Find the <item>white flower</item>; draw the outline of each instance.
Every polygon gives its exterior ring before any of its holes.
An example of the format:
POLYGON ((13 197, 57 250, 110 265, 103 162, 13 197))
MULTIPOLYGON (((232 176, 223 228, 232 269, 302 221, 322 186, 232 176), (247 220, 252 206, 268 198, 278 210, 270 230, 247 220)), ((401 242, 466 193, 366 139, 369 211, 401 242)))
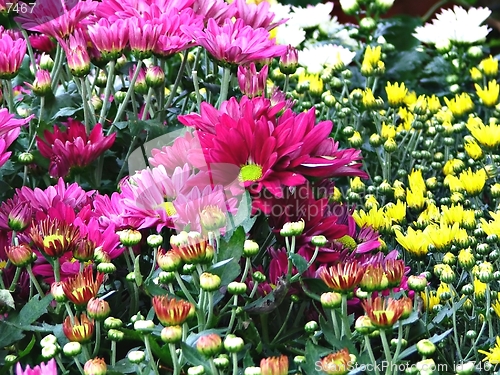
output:
POLYGON ((291 13, 291 9, 290 5, 286 5, 278 3, 274 4, 272 4, 269 9, 269 12, 274 13, 274 20, 273 20, 275 23, 280 21, 284 19, 289 19, 292 17, 291 13))
POLYGON ((330 37, 332 36, 339 31, 344 28, 344 25, 343 25, 338 22, 338 18, 335 16, 327 22, 322 23, 318 26, 319 30, 325 34, 330 37))
POLYGON ((442 13, 437 15, 435 20, 415 29, 414 37, 424 43, 442 46, 450 43, 465 44, 473 44, 484 40, 491 30, 489 27, 480 25, 491 15, 491 10, 487 8, 470 8, 468 12, 463 8, 459 6, 455 6, 453 10, 449 9, 443 10, 442 13))
POLYGON ((284 24, 279 26, 275 29, 275 36, 277 44, 284 45, 290 45, 293 47, 297 47, 305 40, 306 36, 306 32, 301 28, 293 24, 289 25, 288 24, 284 24))
POLYGON ((306 68, 309 73, 314 74, 320 73, 324 68, 326 66, 330 65, 335 66, 341 63, 346 66, 350 64, 355 56, 357 54, 341 46, 330 44, 325 44, 323 45, 319 45, 306 48, 302 51, 299 51, 299 64, 306 68))
POLYGON ((293 11, 291 20, 289 22, 294 24, 295 26, 306 29, 315 27, 324 23, 329 22, 331 18, 330 13, 332 12, 334 4, 331 2, 329 2, 324 4, 320 3, 314 6, 309 5, 305 8, 297 7, 292 7, 293 11))

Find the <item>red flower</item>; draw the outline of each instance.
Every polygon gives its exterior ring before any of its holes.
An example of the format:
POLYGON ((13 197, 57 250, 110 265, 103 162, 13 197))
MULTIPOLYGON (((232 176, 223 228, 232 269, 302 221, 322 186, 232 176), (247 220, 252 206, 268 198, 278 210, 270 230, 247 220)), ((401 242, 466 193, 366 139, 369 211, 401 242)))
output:
POLYGON ((73 342, 77 342, 84 343, 90 341, 93 335, 94 331, 94 321, 88 318, 86 314, 82 313, 79 320, 78 317, 74 317, 74 322, 72 323, 71 317, 68 316, 63 323, 63 332, 68 339, 73 342))
POLYGON ((40 152, 44 157, 51 159, 51 163, 48 169, 52 177, 64 177, 69 173, 70 169, 75 167, 80 168, 86 167, 95 160, 105 151, 111 147, 114 142, 116 134, 104 137, 101 124, 96 124, 88 136, 84 125, 80 122, 69 118, 67 125, 66 131, 62 131, 55 125, 53 133, 45 130, 44 135, 45 140, 37 136, 37 145, 40 152))
POLYGON ((96 297, 100 287, 104 280, 105 275, 99 272, 98 271, 95 279, 94 276, 92 266, 88 266, 83 272, 62 282, 62 288, 67 298, 77 306, 82 306, 87 304, 92 298, 96 297))
POLYGON ((262 375, 284 375, 288 374, 289 363, 288 358, 284 355, 278 357, 274 357, 266 358, 261 360, 260 365, 262 375))
POLYGON ((353 291, 358 286, 362 279, 364 274, 364 268, 355 260, 348 263, 339 263, 333 266, 328 267, 322 266, 318 271, 318 275, 332 291, 346 294, 353 291))
POLYGON ((154 310, 157 316, 161 323, 165 326, 173 326, 182 325, 187 319, 191 312, 195 307, 190 303, 186 301, 173 298, 164 295, 162 296, 154 296, 152 300, 154 310))
POLYGON ((411 305, 411 300, 407 297, 398 300, 388 297, 379 297, 381 296, 362 301, 361 303, 365 312, 368 316, 375 327, 380 328, 390 328, 399 320, 405 311, 408 301, 411 305))
POLYGON ((80 239, 79 228, 71 224, 69 224, 58 219, 54 219, 47 217, 31 228, 30 236, 34 244, 43 255, 55 258, 59 258, 67 252, 72 252, 77 248, 79 239, 80 239))

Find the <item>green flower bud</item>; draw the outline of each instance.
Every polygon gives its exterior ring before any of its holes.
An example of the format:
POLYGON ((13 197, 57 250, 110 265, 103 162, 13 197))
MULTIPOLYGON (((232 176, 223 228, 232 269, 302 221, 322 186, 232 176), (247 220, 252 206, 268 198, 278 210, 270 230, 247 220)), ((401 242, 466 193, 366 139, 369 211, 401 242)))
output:
POLYGON ((227 355, 223 354, 213 360, 215 365, 217 369, 224 369, 228 367, 230 363, 229 358, 228 359, 227 355))
POLYGON ((475 362, 469 361, 470 362, 461 363, 455 366, 455 371, 456 371, 458 375, 470 375, 474 373, 475 371, 475 362))
POLYGON ((175 279, 175 273, 173 272, 171 272, 161 271, 158 276, 159 282, 163 284, 167 284, 173 282, 175 279))
POLYGON ((258 254, 259 252, 259 246, 255 241, 251 240, 245 240, 244 245, 243 252, 243 256, 248 257, 254 256, 258 254))
POLYGON ((139 231, 131 229, 127 229, 117 232, 118 236, 119 234, 120 241, 123 245, 128 247, 133 246, 139 244, 142 238, 142 234, 139 231))
POLYGON ((111 274, 115 272, 116 270, 116 266, 112 263, 104 262, 106 263, 99 263, 97 266, 97 270, 102 273, 109 274, 111 274))
POLYGON ((171 343, 173 344, 179 342, 182 338, 182 327, 180 326, 167 326, 169 327, 164 327, 161 332, 161 340, 166 343, 171 343))
POLYGON ((244 372, 244 375, 261 375, 261 368, 259 367, 247 367, 244 372))
POLYGON ((307 333, 313 334, 315 332, 319 329, 319 326, 317 322, 315 321, 310 321, 305 324, 304 329, 307 333))
POLYGON ((107 329, 117 329, 122 327, 123 323, 120 319, 112 317, 109 317, 104 320, 104 328, 107 329))
POLYGON ((70 342, 66 344, 65 344, 63 348, 63 352, 66 356, 70 357, 74 357, 79 355, 82 351, 82 347, 80 343, 78 342, 70 342))
POLYGON ((43 347, 51 345, 57 345, 57 339, 54 335, 50 334, 46 336, 40 341, 40 345, 43 347))
POLYGON ((222 340, 219 335, 215 333, 211 333, 200 337, 196 344, 197 351, 207 357, 212 357, 216 355, 221 351, 222 347, 222 340))
POLYGON ((155 325, 153 321, 151 320, 138 320, 134 322, 134 330, 135 330, 139 332, 146 333, 152 332, 155 327, 155 325))
POLYGON ((341 299, 341 294, 334 292, 326 292, 321 295, 321 303, 324 308, 331 309, 337 308, 341 305, 342 297, 341 299))
POLYGON ((110 329, 107 334, 108 338, 112 341, 116 341, 117 342, 123 340, 124 336, 125 336, 123 332, 116 329, 110 329))
POLYGON ((57 345, 50 344, 52 345, 47 345, 43 347, 42 346, 41 354, 42 358, 46 359, 50 359, 56 356, 59 352, 59 348, 60 349, 57 345))
POLYGON ((239 282, 232 282, 228 285, 227 289, 230 294, 236 295, 240 295, 245 294, 247 290, 247 286, 245 283, 239 282))
POLYGON ((145 359, 145 353, 142 351, 136 350, 128 353, 127 357, 130 362, 135 364, 139 364, 143 362, 145 359))
POLYGON ((197 366, 196 366, 188 368, 188 375, 201 375, 205 374, 205 370, 203 366, 201 365, 197 366))
POLYGON ((328 242, 325 236, 321 235, 317 236, 313 236, 311 240, 311 244, 314 246, 322 247, 326 245, 328 242))
POLYGON ((218 290, 221 284, 221 278, 217 275, 206 272, 205 272, 200 275, 200 285, 201 289, 205 291, 212 292, 218 290))
POLYGON ((361 315, 363 316, 358 317, 355 322, 355 330, 359 333, 363 335, 367 335, 372 333, 376 330, 372 323, 369 317, 365 315, 361 315))
POLYGON ((427 357, 433 355, 436 350, 436 346, 429 340, 428 339, 424 339, 419 341, 416 345, 418 353, 423 356, 427 357))
POLYGON ((244 348, 244 343, 243 339, 232 334, 228 334, 230 335, 227 335, 224 341, 224 349, 230 353, 236 353, 240 351, 244 348))
POLYGON ((149 235, 147 238, 147 242, 148 246, 153 247, 151 248, 156 248, 162 245, 163 243, 163 238, 162 236, 158 234, 153 234, 155 235, 149 235))
POLYGON ((258 271, 257 271, 252 274, 252 276, 253 280, 259 283, 261 283, 265 281, 266 279, 266 277, 262 272, 258 271))
POLYGON ((28 165, 33 163, 34 161, 34 157, 31 153, 27 152, 22 152, 24 153, 19 154, 18 159, 19 162, 24 165, 28 165))

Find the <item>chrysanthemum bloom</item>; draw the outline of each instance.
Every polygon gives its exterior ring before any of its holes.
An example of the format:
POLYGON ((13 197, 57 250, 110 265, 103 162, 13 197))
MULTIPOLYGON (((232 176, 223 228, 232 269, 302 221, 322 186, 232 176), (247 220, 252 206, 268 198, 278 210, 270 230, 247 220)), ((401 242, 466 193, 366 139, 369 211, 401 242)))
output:
POLYGON ((18 267, 25 266, 33 261, 33 252, 29 245, 25 244, 19 245, 12 245, 5 249, 6 254, 11 263, 18 267))
POLYGON ((389 284, 387 277, 381 264, 369 264, 366 268, 365 272, 359 286, 363 290, 369 292, 377 291, 381 291, 387 289, 389 284))
POLYGON ((363 309, 368 316, 375 327, 385 329, 391 328, 400 318, 404 311, 404 304, 400 300, 396 300, 392 298, 380 297, 368 299, 361 302, 363 309))
POLYGON ((488 107, 494 107, 497 105, 500 92, 500 85, 494 80, 490 80, 487 87, 483 88, 476 83, 475 88, 478 96, 481 100, 484 105, 488 107))
POLYGON ((381 58, 382 54, 381 45, 373 48, 371 46, 367 46, 362 63, 361 68, 361 73, 366 76, 369 76, 381 74, 385 71, 385 66, 381 58))
POLYGON ((220 336, 216 333, 212 333, 201 336, 196 343, 196 347, 199 352, 207 357, 212 357, 216 355, 221 351, 222 347, 222 340, 220 336))
POLYGON ((255 29, 260 28, 264 28, 269 31, 287 21, 286 18, 277 22, 274 22, 275 18, 275 14, 270 11, 270 3, 266 1, 254 4, 245 2, 247 0, 236 0, 231 4, 237 8, 235 17, 243 20, 245 24, 251 26, 255 29))
POLYGON ((85 363, 84 368, 84 374, 87 375, 105 375, 107 372, 107 366, 105 360, 102 358, 95 357, 97 358, 90 359, 85 363))
POLYGON ((52 92, 51 85, 52 81, 51 80, 50 72, 46 70, 40 69, 35 72, 35 79, 33 84, 25 83, 33 92, 36 96, 45 96, 52 92))
POLYGON ((308 72, 312 74, 319 74, 327 67, 331 67, 337 70, 339 70, 349 65, 357 54, 342 46, 330 44, 323 44, 305 48, 298 53, 298 64, 305 67, 308 72))
POLYGON ((35 3, 33 9, 15 18, 25 29, 38 32, 56 38, 65 38, 74 32, 78 26, 84 27, 90 22, 86 19, 97 7, 98 3, 90 0, 43 0, 45 1, 35 3))
POLYGON ((481 26, 484 21, 490 16, 491 10, 487 8, 475 8, 471 7, 468 11, 458 5, 451 9, 444 9, 441 13, 436 15, 436 19, 431 23, 427 23, 423 26, 417 27, 413 36, 422 42, 428 44, 433 44, 438 48, 447 46, 451 43, 459 45, 471 45, 483 41, 491 30, 486 26, 481 26))
POLYGON ((172 174, 176 168, 180 166, 189 165, 188 158, 189 151, 197 148, 201 148, 198 138, 194 136, 190 132, 186 131, 184 135, 179 135, 173 142, 171 146, 164 146, 160 149, 154 149, 150 152, 152 156, 148 159, 149 163, 152 167, 157 167, 161 165, 164 167, 168 175, 172 174))
POLYGON ((287 47, 274 44, 275 40, 269 38, 269 32, 262 28, 255 29, 246 25, 242 19, 238 19, 234 22, 230 19, 226 19, 222 26, 217 25, 215 20, 209 18, 207 27, 203 30, 194 27, 186 26, 181 26, 181 30, 194 39, 212 55, 217 60, 222 63, 235 64, 240 65, 280 56, 285 52, 287 47))
POLYGON ((231 19, 235 14, 237 10, 236 7, 229 4, 224 0, 195 0, 192 6, 196 14, 202 16, 205 26, 211 18, 219 25, 222 25, 226 19, 231 19))
POLYGON ((474 139, 473 137, 467 136, 463 138, 465 142, 464 144, 464 148, 468 156, 474 160, 478 160, 482 158, 484 154, 482 149, 479 145, 474 139))
POLYGON ((193 10, 189 8, 179 11, 174 8, 170 12, 162 14, 160 17, 155 19, 155 23, 159 25, 159 36, 156 44, 154 48, 154 54, 158 56, 166 57, 185 50, 190 47, 195 45, 196 41, 193 42, 193 39, 181 30, 181 25, 185 25, 202 30, 204 26, 202 16, 196 14, 193 10))
POLYGON ((182 263, 182 259, 179 252, 172 250, 166 251, 163 249, 159 249, 157 253, 157 261, 158 265, 163 271, 170 272, 174 271, 178 269, 182 263))
POLYGON ((452 113, 454 117, 458 118, 467 114, 471 112, 474 108, 474 104, 470 95, 466 93, 456 94, 454 98, 450 99, 444 98, 446 105, 452 113))
POLYGON ((184 263, 191 264, 203 263, 211 260, 214 255, 214 250, 212 246, 208 244, 208 239, 197 232, 188 232, 183 231, 177 235, 171 237, 170 241, 173 251, 179 254, 184 263))
POLYGON ((190 303, 186 301, 173 298, 164 295, 162 296, 154 296, 152 300, 153 307, 158 318, 161 323, 165 326, 173 326, 182 325, 187 319, 191 312, 195 307, 190 303))
POLYGON ((88 26, 88 33, 91 40, 100 53, 102 58, 106 60, 114 60, 121 56, 123 51, 128 43, 128 25, 126 20, 118 20, 111 22, 105 18, 101 18, 97 23, 88 26))
POLYGON ((346 263, 339 263, 333 266, 327 267, 323 266, 318 269, 317 273, 318 275, 332 291, 345 294, 353 291, 360 283, 363 277, 364 271, 364 267, 360 265, 357 261, 346 263))
POLYGON ((495 58, 494 58, 490 55, 488 58, 484 59, 480 62, 479 67, 480 71, 486 75, 488 77, 496 77, 498 73, 499 61, 495 58))
MULTIPOLYGON (((384 260, 383 265, 386 276, 389 283, 388 288, 394 288, 400 286, 402 280, 405 274, 406 269, 404 260, 389 258, 389 254, 384 260)), ((392 252, 396 254, 398 252, 392 252)))
POLYGON ((34 49, 41 53, 48 54, 49 54, 55 49, 56 45, 50 37, 46 35, 38 35, 32 34, 30 35, 29 36, 29 41, 33 48, 34 49))
POLYGON ((31 223, 32 219, 32 210, 30 204, 27 202, 20 202, 13 207, 8 214, 8 227, 12 230, 18 232, 22 231, 28 227, 31 223))
POLYGON ((67 298, 77 306, 85 306, 92 298, 96 297, 100 287, 104 281, 105 274, 98 272, 94 278, 93 267, 89 264, 84 271, 67 280, 62 283, 63 290, 67 298))
POLYGON ((101 124, 96 124, 88 136, 83 124, 76 120, 70 119, 66 124, 67 128, 62 132, 58 126, 54 126, 54 132, 52 133, 47 130, 44 133, 45 141, 37 135, 37 146, 42 156, 51 160, 49 171, 50 175, 54 177, 66 177, 72 168, 82 168, 86 167, 112 146, 116 137, 115 133, 108 136, 104 136, 101 124))
POLYGON ((329 355, 321 359, 319 366, 323 372, 329 375, 344 375, 348 373, 351 369, 352 361, 348 349, 345 348, 337 352, 329 354, 329 355))
POLYGON ((95 325, 93 320, 88 318, 86 314, 82 313, 79 319, 76 315, 74 318, 74 322, 73 323, 71 317, 67 316, 63 323, 63 334, 67 337, 69 341, 74 342, 85 343, 91 340, 94 330, 95 325))
POLYGON ((145 59, 151 57, 155 46, 158 40, 160 33, 160 26, 149 20, 142 18, 135 17, 128 20, 127 24, 128 26, 128 34, 130 46, 133 54, 139 59, 145 59))
POLYGON ((483 122, 479 117, 470 116, 468 120, 466 125, 469 130, 471 134, 483 147, 487 147, 489 149, 494 149, 500 145, 500 124, 493 120, 490 120, 490 122, 487 126, 483 122))
POLYGON ((404 82, 400 84, 396 83, 392 84, 388 81, 385 88, 387 95, 388 100, 388 104, 393 107, 398 107, 404 105, 406 96, 408 92, 408 90, 405 86, 404 82))
POLYGON ((73 32, 69 37, 69 41, 59 39, 59 42, 64 50, 67 60, 67 64, 72 74, 76 77, 85 77, 89 73, 91 64, 90 57, 87 47, 87 40, 82 31, 79 29, 73 32))
POLYGON ((429 243, 426 236, 424 236, 422 230, 415 230, 409 226, 405 237, 399 230, 396 233, 396 239, 399 244, 412 255, 418 259, 420 259, 426 256, 428 252, 428 245, 429 243))
POLYGON ((11 79, 16 76, 19 70, 26 52, 26 41, 22 38, 15 39, 7 33, 2 33, 0 36, 0 79, 11 79))
POLYGON ((277 357, 271 357, 262 359, 260 363, 261 375, 287 375, 288 373, 289 364, 288 357, 284 355, 277 357))
POLYGON ((42 220, 32 227, 30 234, 31 239, 36 247, 43 255, 55 258, 59 258, 67 252, 72 252, 76 247, 80 238, 79 229, 75 226, 59 220, 48 217, 42 220))
POLYGON ((478 170, 474 172, 469 167, 469 169, 460 173, 459 178, 461 184, 469 196, 475 196, 481 193, 488 178, 486 171, 484 168, 478 170))
POLYGON ((250 98, 262 95, 264 91, 268 73, 268 67, 266 64, 258 73, 254 63, 251 63, 250 66, 246 66, 240 65, 238 68, 238 81, 240 89, 242 93, 250 98))
POLYGON ((490 348, 489 352, 482 350, 478 350, 479 353, 486 355, 486 356, 483 360, 483 361, 487 361, 492 364, 500 364, 500 337, 496 336, 496 344, 492 347, 490 348))
POLYGON ((50 359, 46 364, 42 363, 32 368, 28 365, 23 371, 21 364, 18 362, 16 366, 16 375, 57 375, 58 373, 57 365, 55 359, 50 359))

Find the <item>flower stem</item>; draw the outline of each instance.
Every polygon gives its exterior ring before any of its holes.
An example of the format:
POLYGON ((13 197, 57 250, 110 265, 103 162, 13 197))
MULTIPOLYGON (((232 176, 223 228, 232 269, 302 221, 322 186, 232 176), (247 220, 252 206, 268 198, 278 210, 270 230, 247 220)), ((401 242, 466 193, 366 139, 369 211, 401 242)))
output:
POLYGON ((213 375, 217 375, 219 374, 217 369, 213 360, 213 358, 210 358, 209 360, 211 372, 213 375))
POLYGON ((55 282, 60 282, 60 265, 59 258, 55 258, 53 267, 54 275, 55 282))
POLYGON ((181 277, 178 272, 179 271, 175 271, 174 273, 176 280, 185 296, 188 300, 191 303, 196 306, 197 304, 196 302, 189 291, 187 289, 181 277))
POLYGON ((19 279, 21 273, 21 269, 20 267, 16 267, 16 269, 14 277, 10 286, 9 289, 10 292, 14 292, 19 279))
POLYGON ((351 333, 348 316, 347 313, 347 296, 346 294, 342 294, 342 306, 341 304, 342 312, 342 338, 345 334, 349 340, 351 337, 351 333))
POLYGON ((111 366, 113 366, 114 367, 116 363, 116 356, 117 342, 113 340, 111 343, 111 366))
POLYGON ((229 67, 224 67, 223 70, 223 75, 221 83, 220 95, 218 103, 219 103, 218 107, 220 108, 220 107, 224 101, 226 101, 229 89, 229 85, 231 80, 231 72, 229 67))
POLYGON ((374 371, 376 375, 380 375, 380 373, 377 366, 376 365, 376 360, 372 349, 370 340, 368 336, 369 335, 365 335, 365 346, 367 350, 370 360, 374 366, 374 371))
POLYGON ((153 356, 153 354, 151 348, 150 339, 150 335, 145 335, 144 337, 144 341, 147 354, 155 375, 159 375, 158 368, 153 356))
POLYGON ((383 330, 380 330, 380 336, 382 343, 385 356, 387 363, 387 369, 385 373, 387 375, 393 374, 392 373, 393 359, 391 354, 389 345, 385 330, 381 329, 383 330))
POLYGON ((81 374, 84 375, 84 371, 83 368, 80 363, 76 357, 72 358, 74 359, 74 362, 78 368, 81 374))
POLYGON ((179 375, 180 373, 178 357, 177 358, 176 348, 174 344, 170 343, 168 344, 171 355, 173 367, 173 371, 172 375, 179 375))
POLYGON ((232 371, 232 375, 238 375, 238 362, 237 353, 232 353, 232 371))
POLYGON ((16 113, 15 112, 15 108, 13 97, 13 91, 12 84, 11 80, 7 79, 3 81, 5 81, 6 93, 7 100, 9 112, 12 114, 16 113))
POLYGON ((198 79, 198 75, 196 70, 193 70, 192 72, 192 76, 193 80, 194 88, 196 96, 197 105, 198 113, 200 113, 201 109, 201 96, 200 92, 198 79))
POLYGON ((332 323, 334 331, 335 336, 337 339, 341 339, 341 336, 339 330, 339 326, 337 318, 335 309, 331 309, 331 313, 332 323))
POLYGON ((39 129, 42 118, 44 106, 45 106, 45 97, 42 96, 40 99, 40 105, 39 116, 37 124, 32 135, 31 134, 31 139, 28 147, 27 152, 31 152, 30 151, 33 146, 34 145, 38 130, 39 129))
POLYGON ((30 277, 31 282, 32 282, 41 298, 44 294, 44 293, 34 274, 32 270, 31 264, 26 265, 26 269, 30 277))
POLYGON ((233 306, 231 314, 230 322, 228 326, 228 333, 230 333, 232 331, 236 316, 236 311, 237 307, 238 299, 237 295, 234 295, 233 298, 233 306))
POLYGON ((175 81, 164 108, 161 108, 161 110, 168 110, 170 107, 172 103, 178 87, 179 85, 188 60, 188 53, 186 50, 185 52, 175 81))
POLYGON ((114 74, 116 63, 115 59, 109 62, 108 72, 107 79, 104 95, 103 105, 100 112, 99 119, 99 123, 103 125, 105 125, 103 123, 106 117, 108 109, 108 104, 114 82, 114 74))
POLYGON ((251 262, 250 258, 247 257, 245 262, 245 266, 243 274, 241 280, 241 282, 245 282, 246 279, 250 268, 251 266, 251 262))
POLYGON ((100 346, 101 334, 101 323, 98 319, 95 323, 95 335, 96 339, 94 349, 92 355, 92 357, 94 357, 98 354, 100 346))
POLYGON ((287 314, 283 323, 279 330, 276 334, 274 338, 271 342, 271 344, 272 346, 279 337, 285 328, 287 323, 289 319, 294 305, 293 301, 292 301, 287 312, 287 314))
POLYGON ((211 321, 213 317, 214 303, 213 296, 213 292, 208 292, 208 307, 207 305, 208 311, 208 315, 206 321, 205 329, 210 329, 211 327, 211 321))

